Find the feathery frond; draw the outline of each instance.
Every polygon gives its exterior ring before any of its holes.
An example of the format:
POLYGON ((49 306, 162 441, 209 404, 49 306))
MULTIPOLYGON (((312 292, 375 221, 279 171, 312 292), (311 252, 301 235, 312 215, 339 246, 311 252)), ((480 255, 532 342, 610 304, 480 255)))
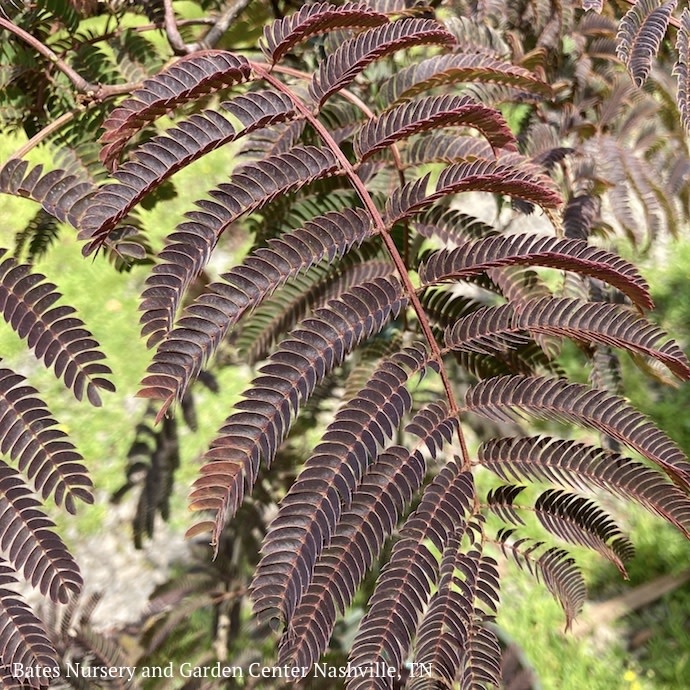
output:
POLYGON ((181 58, 170 67, 148 80, 127 99, 116 108, 103 123, 104 133, 100 140, 105 145, 101 151, 101 159, 106 167, 111 170, 115 167, 123 149, 132 136, 146 124, 156 119, 168 111, 200 96, 248 79, 250 75, 250 66, 246 59, 226 51, 209 50, 181 58))
POLYGON ((451 45, 455 44, 455 38, 440 24, 435 21, 426 19, 402 19, 402 20, 364 31, 343 44, 321 64, 310 85, 310 94, 316 103, 322 104, 332 95, 346 86, 363 70, 371 63, 393 52, 412 46, 418 46, 426 44, 451 45))
POLYGON ((366 28, 389 23, 386 15, 376 11, 363 2, 348 2, 338 6, 328 3, 316 3, 302 7, 298 12, 272 23, 264 28, 262 50, 269 60, 276 64, 281 57, 295 46, 318 34, 345 28, 366 28))
POLYGON ((261 370, 262 375, 255 380, 246 400, 236 406, 239 411, 228 419, 206 455, 207 461, 194 485, 190 500, 192 510, 211 510, 215 519, 203 521, 190 529, 189 535, 211 530, 215 545, 225 524, 226 516, 234 514, 246 490, 254 485, 261 456, 269 466, 278 447, 286 435, 293 417, 325 374, 340 363, 354 346, 379 331, 391 317, 396 315, 404 303, 399 283, 394 279, 379 279, 355 288, 318 310, 285 340, 261 370))
POLYGON ((221 276, 221 281, 210 284, 206 292, 185 310, 177 325, 161 343, 145 378, 140 396, 164 399, 166 410, 174 398, 181 399, 188 386, 228 332, 246 312, 257 306, 276 289, 295 275, 324 260, 332 263, 363 242, 372 231, 371 221, 363 211, 348 210, 327 214, 306 224, 304 228, 285 233, 281 237, 269 240, 268 247, 259 249, 240 266, 221 276))
MULTIPOLYGON (((80 401, 85 393, 87 398, 95 406, 101 406, 99 389, 114 391, 114 385, 102 376, 111 374, 111 368, 100 362, 105 356, 96 349, 99 344, 84 327, 84 323, 74 316, 76 310, 69 306, 53 306, 61 295, 55 291, 55 285, 45 281, 45 276, 33 272, 29 265, 19 264, 11 256, 0 262, 0 310, 5 320, 27 344, 37 357, 48 367, 52 367, 55 373, 80 401)), ((7 251, 0 249, 0 259, 7 251)))
POLYGON ((661 468, 682 488, 690 488, 690 463, 683 453, 671 439, 642 414, 632 408, 621 398, 600 390, 591 389, 581 384, 540 377, 525 377, 516 376, 490 378, 468 389, 465 403, 468 410, 497 421, 511 421, 526 413, 542 418, 569 421, 589 426, 609 435, 632 448, 661 468))

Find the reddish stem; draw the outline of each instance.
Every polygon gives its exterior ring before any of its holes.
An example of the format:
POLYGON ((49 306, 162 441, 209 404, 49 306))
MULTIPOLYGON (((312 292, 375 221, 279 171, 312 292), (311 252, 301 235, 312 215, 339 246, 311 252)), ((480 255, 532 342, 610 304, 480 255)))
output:
MULTIPOLYGON (((274 76, 260 63, 250 63, 256 74, 275 88, 289 97, 297 110, 309 123, 336 157, 372 218, 378 233, 381 237, 403 283, 405 291, 416 314, 425 338, 430 348, 432 359, 439 365, 439 373, 449 405, 451 415, 459 416, 459 410, 445 366, 440 348, 434 336, 423 306, 420 301, 409 275, 408 270, 390 234, 381 214, 366 187, 347 158, 324 125, 319 121, 305 103, 300 100, 289 87, 274 76)), ((463 434, 458 425, 458 433, 463 459, 464 466, 469 467, 470 460, 463 434)))

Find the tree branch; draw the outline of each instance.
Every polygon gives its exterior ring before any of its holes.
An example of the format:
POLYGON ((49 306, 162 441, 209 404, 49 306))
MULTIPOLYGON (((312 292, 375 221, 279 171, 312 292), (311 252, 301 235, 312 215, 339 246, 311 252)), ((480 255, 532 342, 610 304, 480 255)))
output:
POLYGON ((4 28, 12 33, 29 45, 37 52, 42 55, 55 65, 56 68, 65 74, 79 92, 84 93, 95 92, 98 87, 88 82, 71 67, 61 59, 49 48, 39 40, 13 23, 0 16, 0 27, 4 28))
POLYGON ((8 20, 0 16, 0 28, 4 28, 22 40, 50 62, 69 79, 77 91, 92 100, 98 102, 117 95, 128 93, 140 86, 140 82, 123 84, 105 85, 90 82, 85 79, 47 46, 38 39, 8 20))
POLYGON ((194 47, 190 44, 186 44, 180 35, 172 4, 172 0, 163 0, 164 8, 164 25, 168 42, 176 55, 186 55, 194 51, 194 47))
POLYGON ((231 0, 226 6, 225 10, 218 17, 216 21, 204 37, 198 43, 199 47, 207 49, 215 46, 232 23, 246 7, 250 4, 251 0, 231 0))
POLYGON ((73 109, 60 116, 38 132, 7 159, 10 160, 24 157, 28 152, 53 133, 57 131, 68 122, 81 112, 81 109, 73 109))
POLYGON ((197 42, 190 44, 185 43, 181 37, 171 0, 164 0, 165 24, 166 35, 173 50, 177 55, 185 55, 202 50, 206 50, 214 47, 222 37, 232 23, 249 4, 251 0, 229 0, 223 12, 216 17, 206 35, 197 42))

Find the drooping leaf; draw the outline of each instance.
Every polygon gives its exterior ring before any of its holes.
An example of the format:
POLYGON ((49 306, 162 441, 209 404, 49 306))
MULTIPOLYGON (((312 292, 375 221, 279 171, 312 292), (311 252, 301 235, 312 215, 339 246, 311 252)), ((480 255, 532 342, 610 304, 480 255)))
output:
POLYGON ((614 564, 625 577, 625 562, 631 559, 634 554, 634 547, 608 513, 586 498, 560 490, 551 489, 541 494, 535 504, 536 515, 542 525, 550 532, 570 543, 579 544, 594 549, 614 564))
POLYGON ((536 377, 507 376, 488 379, 470 388, 466 396, 467 410, 498 421, 513 421, 526 414, 541 418, 552 419, 586 425, 610 436, 629 446, 660 467, 683 489, 690 489, 690 463, 675 443, 646 417, 626 403, 624 399, 604 391, 589 388, 582 384, 570 383, 565 380, 536 377))
MULTIPOLYGON (((35 615, 27 604, 13 589, 18 582, 13 570, 3 559, 0 563, 0 619, 2 623, 0 630, 0 655, 3 661, 3 667, 9 670, 16 664, 21 664, 22 669, 35 669, 40 668, 59 669, 57 652, 47 635, 43 624, 35 615)), ((34 674, 24 679, 30 688, 47 688, 53 678, 34 674)))
POLYGON ((2 463, 0 467, 0 513, 2 526, 0 530, 0 548, 16 571, 21 571, 24 578, 45 595, 49 595, 54 602, 66 603, 70 593, 78 593, 83 583, 78 567, 62 540, 55 531, 55 524, 41 511, 41 503, 36 499, 20 474, 12 468, 2 463))
POLYGON ((264 29, 261 49, 271 62, 277 63, 283 55, 296 45, 318 34, 345 28, 367 28, 388 23, 388 18, 385 14, 376 11, 363 2, 347 2, 339 6, 328 3, 316 3, 304 6, 292 15, 267 25, 264 29))
POLYGON ((262 618, 283 618, 289 621, 300 600, 299 582, 308 582, 315 564, 324 548, 328 546, 342 513, 349 510, 353 495, 368 466, 376 460, 379 450, 393 435, 400 425, 403 415, 411 410, 412 400, 405 387, 408 377, 426 365, 426 357, 417 350, 408 350, 383 362, 365 388, 348 404, 339 411, 280 505, 278 514, 269 527, 262 549, 262 557, 252 583, 252 595, 255 613, 262 618))
POLYGON ((546 208, 554 208, 561 204, 560 195, 547 177, 534 166, 523 160, 514 160, 512 156, 507 161, 478 159, 474 161, 458 163, 447 167, 441 172, 433 190, 428 190, 431 178, 430 173, 415 181, 407 183, 394 191, 386 205, 386 221, 392 223, 407 217, 431 205, 434 201, 450 195, 468 191, 482 191, 513 196, 546 208))
POLYGON ((470 276, 494 268, 519 265, 539 265, 574 271, 603 280, 619 289, 641 308, 651 309, 653 305, 647 284, 633 265, 611 252, 590 246, 584 241, 560 239, 555 237, 526 234, 509 236, 497 236, 474 242, 468 242, 463 246, 450 250, 441 250, 434 253, 420 267, 420 280, 426 286, 448 280, 470 276))
MULTIPOLYGON (((86 393, 87 399, 95 406, 101 406, 99 389, 114 391, 114 385, 102 376, 112 373, 110 368, 100 362, 105 356, 96 349, 99 345, 80 319, 75 317, 76 310, 69 306, 53 306, 60 296, 55 290, 55 285, 46 281, 42 274, 33 272, 31 266, 18 263, 13 257, 7 257, 0 264, 0 311, 4 319, 27 344, 39 360, 43 361, 46 367, 52 367, 55 373, 80 401, 86 393)), ((6 254, 6 250, 0 249, 0 259, 6 254)))
POLYGON ((289 119, 293 114, 292 102, 286 96, 269 91, 257 91, 237 97, 221 105, 243 125, 237 128, 219 113, 210 109, 195 115, 148 141, 131 153, 131 160, 118 167, 113 173, 116 183, 105 185, 92 197, 81 221, 80 239, 87 240, 101 238, 111 230, 150 192, 155 189, 173 174, 209 152, 238 139, 257 129, 289 119))
POLYGON ((142 385, 140 396, 162 399, 166 410, 174 398, 181 399, 190 382, 195 379, 204 363, 213 353, 226 334, 247 311, 255 307, 282 284, 298 273, 323 260, 334 262, 366 239, 373 229, 370 217, 363 210, 346 210, 327 214, 308 223, 303 228, 284 234, 278 238, 269 240, 268 247, 259 249, 240 266, 220 276, 220 280, 209 285, 208 290, 186 309, 176 327, 161 343, 142 385))
POLYGON ((500 60, 483 52, 472 52, 468 51, 432 57, 421 61, 399 71, 380 88, 379 97, 385 105, 392 105, 404 100, 408 100, 427 90, 465 82, 495 83, 518 87, 523 90, 546 96, 550 95, 551 87, 527 69, 500 60))
POLYGON ((248 79, 250 75, 250 66, 246 59, 226 51, 209 50, 182 57, 169 67, 145 82, 115 109, 103 123, 104 133, 100 139, 104 146, 101 152, 101 159, 106 167, 112 170, 128 140, 145 125, 176 107, 200 96, 248 79))
POLYGON ((64 504, 69 513, 74 513, 76 508, 73 500, 78 499, 88 503, 93 503, 92 483, 88 477, 86 469, 81 463, 82 459, 63 431, 56 428, 57 423, 50 415, 43 402, 36 397, 37 391, 27 384, 24 377, 7 369, 0 369, 0 451, 18 463, 19 469, 24 472, 44 499, 52 494, 58 506, 64 504))
POLYGON ((678 346, 666 333, 645 319, 639 317, 625 307, 599 302, 586 302, 576 299, 555 299, 548 297, 527 302, 518 312, 509 304, 481 309, 459 320, 446 332, 446 344, 453 349, 463 349, 493 353, 498 349, 511 348, 514 343, 521 344, 525 332, 564 336, 577 340, 584 340, 619 347, 653 357, 667 366, 680 378, 686 380, 690 378, 690 363, 678 346))
MULTIPOLYGON (((427 664, 421 668, 432 668, 431 674, 419 673, 407 683, 410 690, 431 690, 435 688, 451 688, 455 679, 459 674, 463 679, 468 675, 479 676, 484 664, 477 657, 475 640, 477 623, 487 617, 482 608, 489 608, 489 616, 494 615, 498 601, 499 578, 495 560, 484 555, 475 547, 469 550, 462 550, 460 540, 454 537, 445 551, 441 565, 441 576, 437 592, 433 596, 423 621, 419 628, 414 659, 416 663, 427 664)), ((499 669, 500 654, 492 663, 499 669)))
POLYGON ((291 622, 281 641, 280 662, 309 667, 316 662, 325 649, 339 614, 343 614, 354 598, 355 594, 367 571, 372 566, 386 539, 392 534, 398 520, 423 481, 426 465, 421 445, 431 445, 436 451, 451 435, 456 423, 444 414, 443 408, 422 410, 414 423, 420 427, 419 443, 412 450, 394 445, 378 456, 368 469, 360 485, 353 493, 349 509, 344 511, 329 546, 325 549, 316 564, 310 583, 291 617, 291 622))
POLYGON ((676 0, 671 0, 660 5, 658 0, 637 0, 621 20, 616 38, 617 44, 617 55, 627 67, 635 83, 639 88, 645 82, 651 70, 652 62, 658 52, 660 44, 666 32, 672 12, 676 4, 676 0))
POLYGON ((189 504, 193 510, 213 511, 213 520, 205 520, 189 530, 190 535, 211 530, 215 546, 228 516, 234 514, 246 490, 254 485, 261 456, 269 466, 277 449, 289 430, 293 417, 321 379, 334 367, 338 365, 355 345, 379 331, 391 317, 396 315, 405 303, 400 285, 395 278, 376 280, 353 289, 314 313, 280 345, 249 390, 247 399, 235 405, 238 412, 228 418, 206 456, 207 461, 194 485, 189 504))
POLYGON ((309 90, 312 98, 320 105, 333 94, 345 87, 363 70, 371 63, 391 53, 412 46, 418 46, 426 44, 451 45, 455 44, 455 38, 437 21, 426 19, 404 19, 364 31, 353 38, 346 41, 322 62, 314 76, 309 90))
POLYGON ((423 131, 439 127, 454 126, 464 126, 477 129, 494 148, 509 148, 514 145, 515 139, 507 124, 498 111, 475 101, 467 96, 448 95, 427 97, 401 105, 384 112, 380 117, 367 121, 355 135, 353 143, 356 155, 363 160, 380 150, 402 139, 423 131))
MULTIPOLYGON (((398 670, 406 658, 410 643, 431 594, 431 589, 439 579, 439 564, 433 550, 444 550, 454 533, 462 533, 475 496, 472 474, 460 471, 457 460, 448 462, 427 488, 418 507, 405 524, 400 533, 400 540, 395 544, 391 557, 380 576, 350 653, 350 662, 355 666, 384 663, 398 670)), ((350 686, 358 689, 366 687, 367 679, 356 679, 350 686)))
POLYGON ((530 479, 581 490, 602 489, 638 503, 647 509, 669 521, 685 534, 690 537, 690 498, 677 487, 665 479, 662 473, 633 460, 597 447, 574 441, 540 437, 502 438, 493 439, 480 446, 477 455, 478 461, 506 481, 530 479))
POLYGON ((581 610, 586 598, 586 586, 581 572, 574 560, 566 550, 552 547, 540 552, 543 542, 525 538, 511 541, 514 530, 501 530, 496 537, 505 556, 512 558, 517 565, 543 583, 563 607, 566 617, 566 629, 570 627, 571 623, 581 610))
POLYGON ((148 336, 149 347, 158 342, 171 328, 183 293, 207 263, 219 237, 229 225, 242 215, 257 210, 277 196, 296 190, 314 180, 332 173, 338 166, 334 154, 327 149, 297 146, 289 151, 239 168, 233 175, 230 184, 221 184, 210 193, 214 200, 196 202, 201 210, 187 213, 188 221, 183 223, 169 236, 167 246, 160 252, 158 264, 147 279, 142 302, 142 334, 148 336))

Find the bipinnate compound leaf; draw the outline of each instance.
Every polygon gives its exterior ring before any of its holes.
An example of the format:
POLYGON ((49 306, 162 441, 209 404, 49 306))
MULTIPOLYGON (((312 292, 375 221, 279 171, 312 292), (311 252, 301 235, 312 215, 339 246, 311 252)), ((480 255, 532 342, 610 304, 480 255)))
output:
POLYGON ((209 50, 182 57, 169 67, 150 79, 145 80, 141 88, 135 91, 112 112, 103 124, 104 132, 101 138, 103 145, 100 156, 105 166, 111 170, 115 167, 123 149, 129 140, 148 123, 153 121, 167 112, 200 96, 248 79, 251 71, 247 59, 226 51, 209 50))
POLYGON ((228 331, 250 310, 256 307, 280 286, 299 273, 324 260, 333 262, 341 258, 345 253, 361 244, 373 231, 372 221, 364 211, 346 209, 342 212, 328 213, 305 224, 304 228, 284 233, 280 237, 269 240, 268 247, 259 249, 239 266, 221 275, 219 280, 209 285, 206 292, 185 310, 174 328, 161 343, 142 385, 141 396, 162 399, 166 409, 175 399, 181 400, 190 382, 195 379, 204 363, 213 353, 228 331))
POLYGON ((318 309, 284 340, 255 379, 244 400, 236 405, 237 412, 227 419, 210 449, 190 497, 190 507, 196 511, 211 511, 213 519, 204 521, 191 528, 190 535, 211 530, 216 546, 228 516, 234 515, 245 493, 255 482, 261 457, 270 466, 279 444, 285 437, 299 408, 310 396, 318 382, 341 361, 354 346, 378 332, 404 305, 401 286, 396 279, 378 279, 353 288, 323 308, 318 309))
POLYGON ((284 18, 267 25, 264 29, 261 48, 268 59, 275 63, 297 44, 302 43, 315 35, 340 29, 353 28, 359 29, 372 27, 388 23, 388 17, 383 13, 375 11, 367 2, 347 2, 338 6, 331 3, 317 3, 305 5, 298 11, 284 18))

